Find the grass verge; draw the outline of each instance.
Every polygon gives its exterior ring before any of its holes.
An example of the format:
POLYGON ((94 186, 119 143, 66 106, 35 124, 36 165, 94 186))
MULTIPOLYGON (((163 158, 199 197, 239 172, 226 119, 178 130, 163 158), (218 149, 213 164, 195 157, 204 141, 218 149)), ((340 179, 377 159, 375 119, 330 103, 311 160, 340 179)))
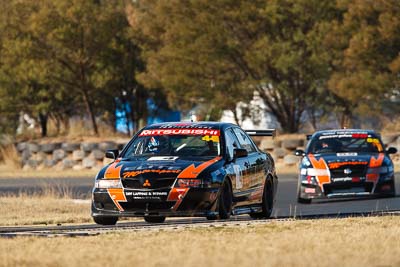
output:
POLYGON ((80 202, 66 197, 62 198, 59 198, 48 195, 40 196, 35 196, 21 195, 17 197, 17 196, 0 197, 0 226, 43 225, 74 223, 85 223, 92 222, 90 215, 90 204, 84 202, 80 202))
POLYGON ((377 217, 277 222, 255 226, 240 226, 164 231, 117 232, 98 236, 69 238, 64 237, 56 238, 24 237, 1 240, 0 245, 1 266, 100 266, 105 265, 128 266, 251 266, 400 266, 399 252, 400 217, 388 216, 386 217, 377 217))

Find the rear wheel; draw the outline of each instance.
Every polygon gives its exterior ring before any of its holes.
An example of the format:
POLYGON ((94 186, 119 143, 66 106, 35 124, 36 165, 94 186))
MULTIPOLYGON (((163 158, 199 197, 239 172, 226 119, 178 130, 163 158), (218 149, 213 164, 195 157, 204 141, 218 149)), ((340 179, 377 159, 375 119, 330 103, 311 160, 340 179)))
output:
POLYGON ((104 225, 115 225, 118 220, 118 217, 107 217, 95 216, 97 217, 93 217, 94 222, 97 224, 104 225))
POLYGON ((151 223, 163 223, 165 220, 166 219, 165 216, 145 216, 144 219, 146 222, 151 223))
POLYGON ((264 186, 262 202, 262 212, 255 213, 251 213, 249 214, 251 218, 256 219, 265 218, 269 218, 271 215, 273 208, 273 198, 274 200, 273 191, 273 186, 271 181, 266 181, 264 186))

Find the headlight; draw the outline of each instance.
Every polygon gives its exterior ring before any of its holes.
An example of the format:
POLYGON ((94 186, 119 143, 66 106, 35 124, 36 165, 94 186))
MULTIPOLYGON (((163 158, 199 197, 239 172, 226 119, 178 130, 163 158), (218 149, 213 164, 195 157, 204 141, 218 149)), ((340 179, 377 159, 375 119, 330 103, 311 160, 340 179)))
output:
MULTIPOLYGON (((307 168, 306 170, 306 174, 310 176, 329 176, 329 171, 326 169, 319 169, 311 168, 307 168)), ((302 172, 304 172, 303 170, 302 172)))
POLYGON ((199 187, 201 184, 202 180, 200 179, 178 179, 176 184, 177 186, 175 187, 199 187))
POLYGON ((120 179, 100 179, 95 181, 95 188, 122 188, 122 185, 120 179))

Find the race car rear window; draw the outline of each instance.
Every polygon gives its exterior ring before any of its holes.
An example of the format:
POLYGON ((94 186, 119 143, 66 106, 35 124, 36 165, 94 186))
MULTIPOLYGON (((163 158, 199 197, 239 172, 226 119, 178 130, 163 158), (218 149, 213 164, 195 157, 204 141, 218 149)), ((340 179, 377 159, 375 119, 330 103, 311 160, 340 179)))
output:
POLYGON ((220 134, 219 130, 209 129, 157 129, 153 130, 143 130, 138 136, 130 145, 123 156, 125 158, 149 155, 171 156, 188 157, 214 157, 220 155, 220 134))
POLYGON ((374 153, 383 152, 383 146, 380 140, 375 136, 370 134, 362 133, 357 133, 353 134, 331 135, 323 135, 313 138, 308 148, 308 153, 328 153, 351 152, 363 152, 374 153))

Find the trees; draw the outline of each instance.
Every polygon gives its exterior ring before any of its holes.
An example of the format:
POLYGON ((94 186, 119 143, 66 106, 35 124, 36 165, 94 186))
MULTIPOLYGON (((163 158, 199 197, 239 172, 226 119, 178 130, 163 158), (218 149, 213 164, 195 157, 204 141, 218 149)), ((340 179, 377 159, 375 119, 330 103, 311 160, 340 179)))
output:
POLYGON ((94 133, 98 133, 96 117, 106 113, 109 124, 115 123, 114 111, 117 106, 126 110, 127 121, 134 121, 137 128, 148 114, 147 99, 151 97, 165 107, 165 99, 175 108, 186 112, 198 104, 206 105, 204 119, 219 119, 222 110, 229 109, 235 113, 239 100, 249 104, 254 92, 261 96, 269 112, 274 114, 285 132, 298 131, 306 111, 315 127, 321 114, 340 113, 343 125, 354 114, 363 110, 379 110, 382 98, 391 99, 399 95, 400 3, 395 0, 380 0, 368 2, 357 0, 256 0, 252 1, 238 0, 197 1, 179 0, 162 1, 60 0, 14 0, 10 1, 0 0, 4 12, 0 13, 0 112, 14 118, 19 109, 41 119, 42 134, 46 135, 46 122, 49 117, 62 121, 74 114, 88 114, 94 133))
POLYGON ((331 29, 324 46, 331 50, 333 71, 329 81, 329 89, 347 102, 348 121, 353 113, 370 113, 382 110, 382 100, 392 98, 399 94, 400 68, 400 2, 395 0, 380 0, 368 2, 357 0, 341 1, 339 7, 345 11, 343 18, 333 21, 330 25, 331 29))
POLYGON ((59 119, 80 113, 85 110, 90 119, 94 134, 99 134, 95 116, 109 110, 112 115, 115 110, 115 97, 121 96, 123 90, 129 92, 140 86, 134 78, 136 67, 140 65, 138 48, 131 43, 129 32, 130 28, 125 13, 125 2, 102 1, 66 0, 49 1, 51 0, 27 1, 7 1, 7 11, 1 15, 3 25, 0 79, 2 83, 1 89, 4 96, 18 104, 15 108, 37 115, 41 119, 42 135, 46 135, 46 129, 47 117, 52 116, 59 119))
POLYGON ((141 33, 147 66, 146 72, 139 78, 147 84, 156 83, 168 91, 172 103, 193 103, 202 98, 223 108, 233 109, 239 100, 249 100, 254 90, 258 91, 270 111, 276 116, 285 132, 294 132, 298 130, 301 116, 306 107, 315 104, 315 94, 325 94, 324 84, 329 74, 326 53, 321 53, 321 41, 328 28, 319 26, 324 22, 331 20, 335 15, 335 4, 330 1, 227 1, 185 1, 175 0, 166 2, 148 1, 138 1, 131 15, 134 21, 133 26, 136 31, 141 33))

